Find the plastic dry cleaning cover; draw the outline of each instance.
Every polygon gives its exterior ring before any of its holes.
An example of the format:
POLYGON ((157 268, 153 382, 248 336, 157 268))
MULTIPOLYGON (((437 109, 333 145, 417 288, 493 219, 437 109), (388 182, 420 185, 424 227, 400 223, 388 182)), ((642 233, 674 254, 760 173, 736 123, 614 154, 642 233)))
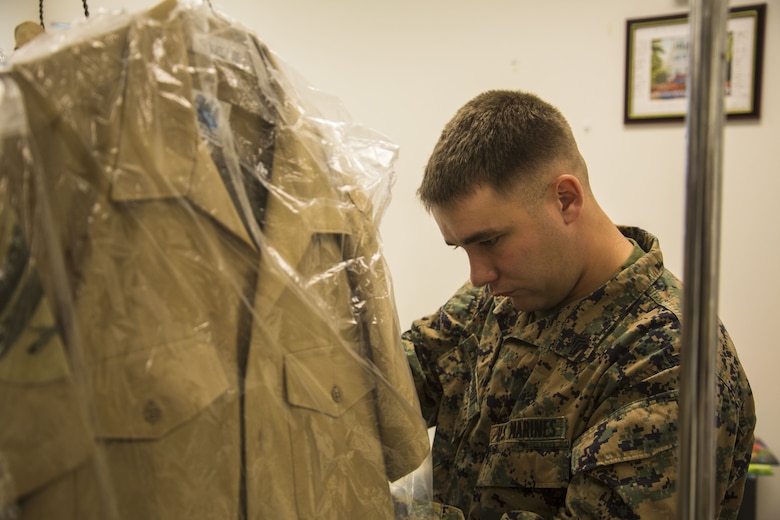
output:
POLYGON ((0 118, 3 122, 0 179, 0 480, 0 518, 120 519, 423 518, 428 516, 429 483, 419 468, 428 455, 428 437, 400 340, 392 287, 376 227, 389 199, 397 148, 383 136, 350 120, 336 99, 311 88, 247 29, 204 6, 165 2, 143 13, 98 13, 64 31, 40 36, 12 54, 0 74, 0 118))

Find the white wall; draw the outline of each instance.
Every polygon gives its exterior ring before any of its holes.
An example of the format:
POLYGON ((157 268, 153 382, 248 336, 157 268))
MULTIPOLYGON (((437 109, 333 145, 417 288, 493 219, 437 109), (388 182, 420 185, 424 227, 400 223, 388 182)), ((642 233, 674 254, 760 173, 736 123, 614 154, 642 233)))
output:
MULTIPOLYGON (((684 12, 688 7, 684 0, 485 0, 478 2, 459 0, 213 0, 213 6, 231 18, 240 20, 319 89, 341 98, 355 119, 384 133, 401 146, 393 198, 382 225, 385 251, 392 270, 402 324, 435 310, 468 275, 466 258, 444 245, 433 222, 413 198, 425 163, 443 125, 464 102, 488 88, 518 88, 533 91, 557 105, 570 120, 590 167, 593 189, 615 222, 642 226, 660 237, 668 267, 682 276, 684 238, 685 124, 679 123, 626 127, 622 123, 626 19, 684 12)), ((720 298, 720 313, 736 343, 756 395, 759 421, 756 433, 780 454, 780 416, 776 397, 780 355, 774 330, 780 287, 778 216, 774 196, 780 192, 780 170, 777 149, 780 144, 780 0, 768 0, 761 120, 727 123, 725 130, 723 223, 720 298)), ((0 0, 0 48, 7 53, 13 46, 12 27, 23 20, 38 20, 37 1, 0 0)), ((780 507, 780 476, 759 480, 759 519, 777 518, 780 507)), ((69 21, 82 16, 81 1, 45 0, 46 21, 69 21)), ((101 8, 139 9, 156 3, 152 0, 88 0, 92 13, 101 8)), ((758 2, 734 1, 733 6, 758 2)))

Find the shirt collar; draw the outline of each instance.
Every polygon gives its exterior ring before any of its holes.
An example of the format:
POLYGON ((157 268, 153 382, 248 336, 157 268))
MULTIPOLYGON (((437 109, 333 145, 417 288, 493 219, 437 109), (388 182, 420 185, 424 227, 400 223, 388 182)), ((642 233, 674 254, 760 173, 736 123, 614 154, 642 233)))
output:
POLYGON ((511 324, 503 332, 504 339, 514 338, 541 348, 553 350, 570 359, 574 360, 586 357, 614 328, 616 324, 628 311, 630 307, 662 274, 664 270, 661 250, 657 238, 643 230, 637 228, 619 227, 622 233, 635 242, 635 250, 622 270, 588 296, 570 304, 549 315, 537 319, 529 323, 529 313, 514 311, 510 298, 499 298, 492 312, 501 316, 500 323, 511 324), (509 319, 510 314, 516 314, 516 319, 509 319))

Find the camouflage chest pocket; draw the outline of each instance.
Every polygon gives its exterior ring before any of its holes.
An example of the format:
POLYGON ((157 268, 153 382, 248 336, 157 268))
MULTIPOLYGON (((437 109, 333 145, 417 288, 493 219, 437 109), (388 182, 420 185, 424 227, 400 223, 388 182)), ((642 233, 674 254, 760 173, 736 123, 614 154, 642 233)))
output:
POLYGON ((439 380, 442 386, 444 395, 459 397, 455 399, 448 399, 446 403, 442 403, 439 413, 437 431, 442 432, 450 432, 455 438, 460 439, 464 437, 478 418, 480 408, 481 398, 474 368, 476 364, 476 354, 479 344, 475 336, 469 336, 452 349, 437 359, 437 369, 439 380))
POLYGON ((560 488, 566 486, 569 480, 571 449, 566 435, 567 423, 565 416, 550 418, 520 418, 491 427, 489 448, 476 485, 484 487, 560 488))

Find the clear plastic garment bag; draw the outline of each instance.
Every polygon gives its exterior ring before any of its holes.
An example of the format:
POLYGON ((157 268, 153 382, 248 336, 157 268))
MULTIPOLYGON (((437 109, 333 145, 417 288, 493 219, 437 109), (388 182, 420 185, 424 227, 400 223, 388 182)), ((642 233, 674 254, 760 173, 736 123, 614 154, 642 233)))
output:
POLYGON ((98 13, 65 31, 40 35, 14 53, 0 70, 0 464, 0 518, 87 520, 359 518, 428 518, 430 486, 419 467, 428 461, 429 442, 402 347, 392 288, 376 227, 389 199, 397 148, 384 137, 350 120, 336 99, 312 89, 250 32, 203 5, 166 1, 143 13, 98 13))

